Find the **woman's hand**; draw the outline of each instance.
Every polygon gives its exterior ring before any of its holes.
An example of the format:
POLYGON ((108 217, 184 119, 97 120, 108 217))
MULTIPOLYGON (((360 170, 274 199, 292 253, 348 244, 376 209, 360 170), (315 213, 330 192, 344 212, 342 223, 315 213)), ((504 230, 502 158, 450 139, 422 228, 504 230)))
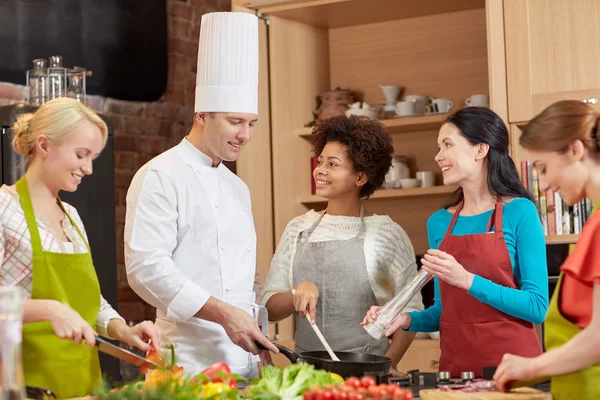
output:
POLYGON ((57 301, 51 300, 48 304, 48 319, 57 337, 73 341, 77 344, 81 344, 84 338, 88 347, 93 347, 95 343, 95 339, 96 333, 92 327, 74 310, 68 306, 57 301))
POLYGON ((124 324, 121 320, 114 319, 109 322, 109 324, 117 322, 118 326, 110 330, 116 333, 112 333, 109 335, 129 345, 134 346, 143 351, 148 351, 153 347, 158 350, 160 345, 161 339, 159 332, 153 322, 149 321, 145 321, 131 327, 124 324), (151 345, 147 342, 151 341, 151 345))
POLYGON ((528 358, 517 356, 510 354, 505 354, 493 377, 494 380, 498 389, 503 391, 507 391, 511 389, 511 383, 518 380, 528 381, 537 378, 536 369, 534 365, 534 358, 528 358))
POLYGON ((442 251, 430 249, 421 261, 422 261, 422 268, 429 273, 437 277, 450 285, 469 291, 473 282, 474 276, 473 274, 465 270, 463 266, 457 262, 453 256, 442 251))
MULTIPOLYGON (((385 331, 385 335, 389 337, 398 329, 409 329, 411 322, 411 318, 409 314, 405 313, 400 313, 394 320, 389 328, 385 331)), ((375 321, 377 318, 377 312, 382 307, 376 306, 372 306, 367 313, 360 326, 364 326, 375 321)))
POLYGON ((310 316, 310 321, 314 323, 316 320, 316 307, 319 296, 319 291, 315 284, 311 282, 302 282, 296 287, 293 299, 295 311, 300 313, 302 317, 306 317, 307 311, 310 316))

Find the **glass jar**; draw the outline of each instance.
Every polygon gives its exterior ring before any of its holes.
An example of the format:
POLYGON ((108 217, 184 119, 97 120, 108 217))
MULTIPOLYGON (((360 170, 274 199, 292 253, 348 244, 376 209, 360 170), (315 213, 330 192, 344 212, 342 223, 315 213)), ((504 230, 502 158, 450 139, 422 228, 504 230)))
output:
POLYGON ((86 80, 85 82, 86 74, 86 70, 80 67, 76 67, 67 71, 67 97, 73 98, 83 104, 86 104, 86 80))
POLYGON ((21 355, 22 339, 23 302, 21 293, 19 288, 14 286, 0 287, 0 400, 22 400, 26 399, 21 355))
POLYGON ((67 87, 66 86, 67 77, 66 70, 62 64, 62 56, 51 56, 50 59, 50 65, 48 69, 48 88, 49 100, 65 96, 67 87))
POLYGON ((27 103, 32 105, 39 106, 43 105, 48 98, 48 78, 47 61, 44 59, 35 59, 33 62, 33 69, 27 71, 26 76, 27 103))

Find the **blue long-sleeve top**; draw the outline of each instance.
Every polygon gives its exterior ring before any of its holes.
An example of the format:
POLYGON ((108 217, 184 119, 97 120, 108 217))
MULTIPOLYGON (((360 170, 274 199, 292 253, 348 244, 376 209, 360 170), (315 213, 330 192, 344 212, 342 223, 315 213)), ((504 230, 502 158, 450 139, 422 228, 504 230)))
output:
MULTIPOLYGON (((546 244, 542 225, 535 204, 526 198, 517 198, 504 205, 502 224, 506 243, 510 257, 514 274, 521 289, 515 289, 502 286, 476 274, 468 294, 476 299, 512 316, 537 324, 544 320, 548 305, 548 277, 546 255, 546 244)), ((409 312, 411 319, 411 324, 408 330, 416 332, 431 332, 438 331, 442 308, 439 283, 437 276, 434 280, 434 305, 422 311, 409 312)), ((453 215, 444 208, 432 214, 427 223, 429 245, 433 250, 439 247, 451 221, 453 215)), ((478 234, 485 233, 493 209, 483 213, 471 216, 459 216, 453 230, 454 235, 478 234)))

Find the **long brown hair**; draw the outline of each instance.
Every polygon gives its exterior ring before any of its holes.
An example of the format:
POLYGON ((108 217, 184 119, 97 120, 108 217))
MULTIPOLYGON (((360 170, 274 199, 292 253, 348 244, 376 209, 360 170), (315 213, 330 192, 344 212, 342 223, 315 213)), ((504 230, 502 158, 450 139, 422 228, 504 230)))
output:
POLYGON ((576 100, 565 100, 551 104, 522 128, 523 133, 520 138, 520 143, 523 148, 531 150, 556 152, 563 153, 567 151, 570 144, 576 140, 580 140, 592 156, 600 158, 600 144, 599 131, 600 115, 589 105, 576 100))

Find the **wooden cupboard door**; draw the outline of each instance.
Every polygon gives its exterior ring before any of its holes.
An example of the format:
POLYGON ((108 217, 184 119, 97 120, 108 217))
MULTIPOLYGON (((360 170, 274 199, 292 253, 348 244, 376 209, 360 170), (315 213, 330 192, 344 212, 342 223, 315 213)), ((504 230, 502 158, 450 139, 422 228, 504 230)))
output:
POLYGON ((438 372, 438 368, 441 351, 440 348, 440 341, 435 339, 415 339, 401 360, 397 367, 398 371, 405 373, 411 370, 417 369, 422 372, 438 372))
POLYGON ((507 76, 509 115, 509 122, 523 122, 529 120, 553 102, 566 99, 575 99, 589 102, 600 111, 600 50, 598 46, 600 42, 600 0, 504 0, 507 76))

